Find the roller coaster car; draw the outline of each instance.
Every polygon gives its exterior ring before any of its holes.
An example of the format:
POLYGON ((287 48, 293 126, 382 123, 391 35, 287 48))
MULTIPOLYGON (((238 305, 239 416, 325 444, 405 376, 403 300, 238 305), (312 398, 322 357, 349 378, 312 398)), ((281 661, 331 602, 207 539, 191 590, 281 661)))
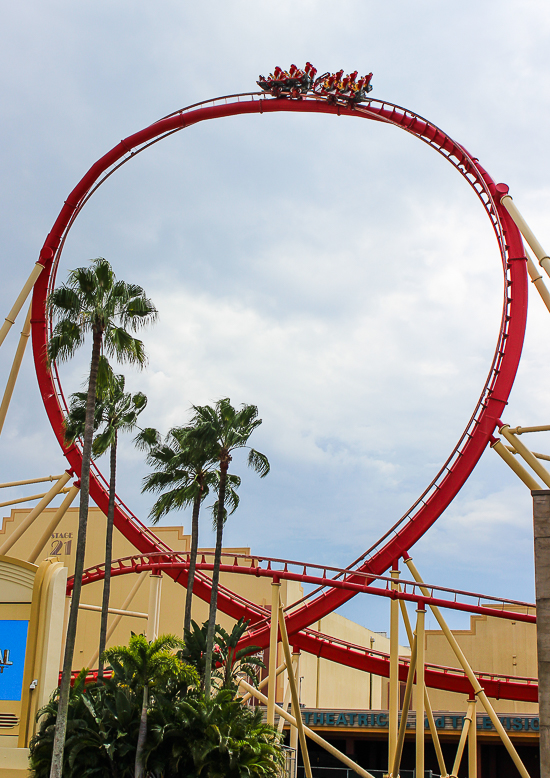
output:
POLYGON ((356 71, 343 77, 344 70, 341 70, 334 74, 325 73, 315 80, 312 91, 316 94, 326 97, 332 102, 337 102, 352 105, 363 102, 367 99, 367 95, 372 89, 371 81, 373 74, 369 74, 357 79, 358 72, 356 71))
POLYGON ((308 61, 304 70, 301 70, 294 65, 291 66, 288 72, 276 67, 273 73, 266 78, 260 74, 257 83, 263 91, 272 93, 276 97, 286 95, 296 98, 312 90, 313 84, 313 80, 317 71, 308 61))

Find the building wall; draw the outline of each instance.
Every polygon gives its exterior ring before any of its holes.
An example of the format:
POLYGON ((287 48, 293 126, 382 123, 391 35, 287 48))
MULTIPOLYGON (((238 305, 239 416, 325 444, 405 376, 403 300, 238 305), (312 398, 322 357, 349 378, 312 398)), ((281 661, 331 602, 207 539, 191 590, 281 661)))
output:
MULTIPOLYGON (((535 624, 483 616, 471 616, 469 630, 458 630, 453 633, 470 664, 476 671, 512 676, 537 677, 536 628, 535 624)), ((455 656, 443 633, 438 630, 426 630, 426 662, 454 667, 458 664, 455 656)), ((465 710, 467 706, 464 695, 431 689, 429 693, 432 706, 436 710, 465 710)), ((491 701, 497 712, 514 713, 538 713, 538 704, 492 699, 491 701)))

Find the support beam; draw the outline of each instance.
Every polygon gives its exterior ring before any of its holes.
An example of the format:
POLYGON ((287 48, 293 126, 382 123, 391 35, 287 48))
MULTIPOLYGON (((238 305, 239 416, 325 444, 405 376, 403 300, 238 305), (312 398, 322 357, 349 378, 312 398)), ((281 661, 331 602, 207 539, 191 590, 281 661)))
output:
POLYGON ((38 478, 18 481, 8 482, 0 484, 0 488, 5 488, 23 485, 26 485, 43 482, 50 481, 50 482, 59 480, 63 474, 58 474, 60 475, 49 476, 38 478))
POLYGON ((388 766, 391 767, 390 778, 397 778, 399 775, 399 770, 407 726, 407 721, 412 694, 416 666, 417 646, 417 639, 415 634, 411 641, 411 652, 410 661, 405 690, 401 718, 393 764, 388 766))
POLYGON ((41 500, 6 540, 0 548, 0 556, 6 555, 17 541, 32 524, 35 520, 49 504, 62 490, 71 477, 71 471, 66 471, 61 477, 51 488, 41 500))
POLYGON ((65 498, 57 510, 38 541, 28 558, 29 563, 34 564, 42 552, 46 544, 57 527, 61 520, 79 492, 80 488, 80 481, 77 486, 75 483, 69 490, 65 498))
MULTIPOLYGON (((300 667, 300 653, 298 648, 297 653, 293 653, 292 658, 294 675, 298 689, 298 698, 300 695, 300 683, 299 679, 300 667)), ((297 758, 298 750, 298 731, 297 727, 290 727, 290 745, 295 751, 297 758)), ((299 707, 296 711, 292 705, 291 710, 291 714, 297 719, 299 715, 301 719, 301 711, 299 707)))
POLYGON ((513 446, 518 453, 531 468, 541 479, 545 483, 547 487, 550 487, 550 474, 536 458, 533 454, 518 437, 511 432, 508 424, 501 424, 499 431, 502 436, 513 446))
POLYGON ((475 700, 474 703, 469 702, 466 715, 463 721, 463 725, 455 759, 451 774, 451 778, 458 778, 458 773, 462 759, 466 743, 469 738, 469 733, 475 709, 475 700))
POLYGON ((306 778, 312 778, 312 774, 308 750, 300 708, 296 679, 292 670, 292 659, 286 626, 283 605, 279 596, 278 609, 278 621, 286 664, 289 669, 288 676, 291 694, 292 704, 292 710, 294 714, 297 726, 300 745, 306 778))
POLYGON ((0 330, 0 347, 4 341, 7 334, 14 323, 17 316, 24 304, 36 280, 42 271, 44 266, 38 262, 34 266, 28 278, 0 330))
POLYGON ((532 493, 533 499, 534 534, 535 579, 537 618, 538 693, 540 728, 540 776, 550 776, 550 490, 537 490, 532 493))
POLYGON ((148 612, 148 618, 146 636, 148 641, 153 641, 157 639, 159 630, 160 607, 161 599, 162 574, 151 573, 150 578, 149 603, 148 612))
MULTIPOLYGON (((108 608, 108 613, 117 615, 134 617, 137 618, 148 619, 149 615, 147 613, 132 611, 125 610, 113 608, 108 608)), ((89 604, 79 603, 78 607, 80 609, 97 612, 102 612, 102 606, 95 605, 89 604)))
POLYGON ((535 489, 540 489, 540 486, 530 473, 516 460, 514 456, 502 442, 501 440, 496 438, 490 443, 491 447, 516 474, 520 479, 531 491, 535 489))
MULTIPOLYGON (((275 719, 275 714, 276 690, 277 686, 276 679, 278 624, 278 616, 280 592, 280 585, 279 581, 274 579, 271 585, 271 613, 270 636, 270 641, 268 665, 268 677, 274 681, 270 681, 268 691, 267 723, 274 727, 275 719)), ((290 662, 287 662, 287 668, 290 662)))
MULTIPOLYGON (((533 451, 533 455, 538 459, 540 459, 544 461, 550 461, 550 455, 548 455, 533 451)), ((511 446, 504 447, 514 455, 516 455, 519 453, 511 446)))
MULTIPOLYGON (((5 502, 0 503, 0 508, 7 507, 32 501, 40 499, 46 497, 47 493, 39 493, 41 494, 32 495, 21 498, 12 499, 5 502)), ((63 488, 58 493, 64 494, 68 493, 69 489, 63 488)))
POLYGON ((550 293, 544 282, 543 278, 528 252, 526 250, 525 252, 527 259, 527 269, 532 282, 539 293, 539 294, 549 312, 550 310, 550 293))
POLYGON ((520 435, 526 433, 545 431, 550 431, 550 425, 539 425, 537 426, 532 426, 524 427, 518 426, 514 428, 510 428, 510 432, 516 435, 520 435))
MULTIPOLYGON (((475 696, 481 701, 491 721, 522 778, 530 778, 530 777, 507 733, 485 693, 454 636, 449 628, 440 611, 435 605, 429 605, 432 611, 450 645, 465 673, 474 691, 475 696)), ((410 557, 404 560, 417 583, 423 584, 422 579, 410 557)), ((421 591, 427 597, 431 596, 425 586, 421 586, 421 591)))
MULTIPOLYGON (((288 710, 288 706, 290 702, 291 696, 290 683, 287 676, 284 691, 283 702, 282 706, 284 710, 288 710)), ((282 734, 283 730, 285 721, 282 717, 279 717, 279 721, 277 727, 278 732, 282 734)))
MULTIPOLYGON (((147 577, 147 572, 143 572, 138 575, 137 579, 123 603, 120 610, 127 610, 137 592, 147 577)), ((106 638, 106 645, 122 618, 122 615, 117 615, 114 619, 112 623, 108 628, 106 638)), ((99 649, 96 649, 87 664, 88 668, 93 668, 97 661, 99 656, 99 649)))
MULTIPOLYGON (((309 738, 319 745, 348 767, 348 768, 364 778, 374 778, 374 776, 366 770, 358 765, 352 760, 333 746, 312 730, 304 725, 304 731, 308 738, 309 738)), ((249 692, 261 702, 267 704, 268 698, 245 681, 240 679, 240 685, 249 692)), ((276 712, 294 727, 297 727, 297 719, 276 705, 276 712)))
POLYGON ((472 705, 472 723, 471 723, 468 735, 468 778, 478 778, 477 763, 477 727, 476 704, 476 699, 475 697, 467 702, 472 705))
POLYGON ((422 602, 417 609, 417 621, 416 630, 417 646, 415 700, 416 722, 415 736, 416 744, 416 776, 424 776, 425 762, 425 741, 424 718, 425 674, 425 606, 422 602))
POLYGON ((3 428, 7 412, 13 393, 19 372, 30 334, 30 327, 31 307, 30 305, 28 311, 21 334, 19 342, 10 372, 0 408, 0 435, 3 428))
POLYGON ((550 277, 550 257, 548 256, 521 214, 517 208, 512 198, 508 193, 501 198, 501 202, 510 214, 513 220, 537 258, 540 265, 550 277))
MULTIPOLYGON (((438 763, 441 778, 448 778, 448 774, 442 749, 435 721, 427 687, 425 687, 425 696, 424 701, 426 713, 428 719, 431 736, 438 763)), ((412 652, 413 640, 413 633, 405 602, 401 600, 400 604, 402 615, 410 646, 412 652)), ((411 663, 413 662, 411 657, 411 663)))
MULTIPOLYGON (((268 685, 269 681, 269 676, 267 676, 259 683, 258 687, 260 690, 264 688, 268 685)), ((276 668, 276 676, 279 676, 286 668, 286 663, 284 662, 276 668)), ((247 693, 240 699, 243 703, 249 700, 253 696, 249 693, 247 693)))
MULTIPOLYGON (((390 767, 394 762, 395 752, 397 743, 398 731, 399 701, 399 605, 398 599, 391 599, 390 604, 390 657, 389 680, 389 702, 388 763, 390 767)), ((399 588, 399 571, 395 562, 391 571, 391 589, 396 592, 399 588)))

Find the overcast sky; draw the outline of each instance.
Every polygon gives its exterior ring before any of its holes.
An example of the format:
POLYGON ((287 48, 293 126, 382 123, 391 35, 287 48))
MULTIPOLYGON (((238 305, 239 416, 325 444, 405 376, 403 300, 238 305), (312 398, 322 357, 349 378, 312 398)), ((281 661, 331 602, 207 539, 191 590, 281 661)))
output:
MULTIPOLYGON (((349 118, 280 115, 225 118, 186 129, 132 160, 100 189, 80 216, 68 240, 58 277, 96 255, 108 257, 120 278, 142 284, 159 309, 159 324, 143 334, 150 360, 145 373, 126 371, 128 385, 149 395, 144 421, 164 431, 187 420, 189 407, 227 396, 235 403, 256 403, 264 422, 253 443, 270 458, 273 472, 261 481, 235 456, 235 470, 244 476, 240 509, 227 525, 226 544, 250 546, 254 552, 346 566, 407 510, 445 461, 472 412, 489 368, 500 324, 502 289, 500 260, 490 224, 472 191, 447 162, 414 138, 395 128, 349 118)), ((406 106, 437 124, 476 156, 497 182, 503 180, 544 246, 550 246, 548 129, 550 117, 549 6, 540 0, 443 3, 433 0, 277 2, 181 2, 25 0, 5 7, 0 32, 2 128, 2 308, 7 313, 67 195, 91 164, 121 139, 180 107, 223 94, 255 90, 258 74, 310 60, 319 70, 374 71, 372 96, 406 106)), ((521 599, 533 599, 531 498, 527 490, 489 449, 461 494, 412 552, 427 581, 521 599)), ((4 430, 0 456, 3 481, 61 472, 65 465, 41 405, 29 352, 4 430)), ((550 423, 548 315, 533 292, 523 361, 504 420, 522 425, 550 423)), ((145 465, 128 438, 121 451, 119 496, 146 522, 152 499, 139 493, 145 465)), ((366 600, 348 605, 343 612, 374 628, 384 629, 387 608, 366 600)), ((80 389, 89 357, 88 350, 62 371, 66 393, 80 389)), ((0 352, 2 375, 7 378, 16 340, 14 331, 0 352)), ((550 451, 550 440, 543 435, 529 442, 535 450, 550 451)), ((204 515, 202 541, 211 545, 210 520, 204 515)), ((167 523, 190 525, 187 514, 174 514, 167 523)))

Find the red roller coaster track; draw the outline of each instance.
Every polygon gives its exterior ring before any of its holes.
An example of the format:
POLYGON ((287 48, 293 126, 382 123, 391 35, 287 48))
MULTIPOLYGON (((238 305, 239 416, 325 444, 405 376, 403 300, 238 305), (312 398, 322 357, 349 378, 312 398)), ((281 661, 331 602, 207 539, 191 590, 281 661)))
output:
MULTIPOLYGON (((321 113, 367 119, 394 125, 417 137, 447 159, 470 184, 491 220, 501 255, 504 280, 503 312, 495 353, 483 390, 466 428, 441 470, 411 508, 381 539, 344 570, 336 572, 334 581, 318 575, 321 593, 290 612, 286 626, 294 646, 341 664, 388 676, 387 659, 365 649, 315 632, 308 627, 368 587, 421 538, 459 492, 485 449, 508 399, 519 363, 525 331, 527 308, 527 282, 526 261, 521 235, 500 200, 508 187, 496 183, 469 153, 435 125, 412 112, 388 102, 372 100, 353 108, 333 104, 322 98, 310 96, 297 100, 252 93, 229 96, 183 108, 121 141, 93 165, 69 195, 41 250, 39 262, 45 267, 34 287, 32 310, 32 339, 36 372, 47 415, 71 468, 80 475, 81 453, 78 445, 67 447, 63 439, 63 421, 66 406, 56 365, 49 372, 44 355, 50 327, 46 313, 46 297, 54 285, 58 264, 67 235, 79 213, 93 193, 117 169, 152 144, 197 122, 243 114, 281 112, 321 113)), ((115 508, 115 525, 142 555, 162 555, 164 563, 156 562, 176 581, 185 586, 187 579, 186 555, 177 555, 139 521, 118 497, 115 508)), ((264 648, 269 643, 268 612, 222 586, 218 603, 220 610, 235 618, 246 617, 255 627, 250 639, 264 648)), ((531 679, 479 676, 488 694, 495 697, 532 701, 536 699, 536 684, 531 679)), ((470 685, 462 671, 431 667, 425 681, 432 687, 470 693, 470 685)), ((90 480, 90 495, 101 509, 107 512, 108 490, 105 480, 95 465, 90 480)), ((195 583, 194 592, 208 602, 211 582, 202 570, 195 583)), ((303 574, 293 573, 297 580, 309 580, 305 568, 303 574)), ((405 678, 407 667, 403 663, 400 671, 405 678)), ((282 576, 285 571, 269 571, 282 576)), ((201 567, 210 569, 206 561, 201 567)))

